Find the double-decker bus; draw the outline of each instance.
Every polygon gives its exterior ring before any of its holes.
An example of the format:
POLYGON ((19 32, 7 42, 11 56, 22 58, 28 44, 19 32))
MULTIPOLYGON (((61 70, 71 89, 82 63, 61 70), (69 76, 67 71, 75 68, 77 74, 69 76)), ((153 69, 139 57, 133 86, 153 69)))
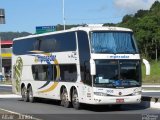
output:
POLYGON ((61 106, 68 107, 72 104, 75 109, 79 109, 82 103, 98 105, 106 105, 104 104, 112 105, 131 104, 140 103, 141 99, 141 61, 139 52, 134 38, 133 31, 127 28, 115 27, 91 26, 87 26, 81 27, 74 28, 67 30, 28 36, 14 39, 13 44, 12 69, 13 75, 13 88, 14 92, 20 94, 25 102, 26 101, 34 102, 36 98, 45 98, 59 100, 61 101, 61 106))

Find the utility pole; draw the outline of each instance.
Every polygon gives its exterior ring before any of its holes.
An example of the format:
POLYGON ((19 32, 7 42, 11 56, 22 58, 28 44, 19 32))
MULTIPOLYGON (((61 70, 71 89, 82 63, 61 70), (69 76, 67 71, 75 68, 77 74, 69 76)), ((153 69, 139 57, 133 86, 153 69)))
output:
MULTIPOLYGON (((5 13, 4 9, 0 9, 0 24, 5 24, 5 13)), ((1 46, 1 36, 0 38, 0 80, 2 80, 2 59, 1 46)))
POLYGON ((63 6, 62 4, 63 11, 62 9, 63 13, 63 21, 64 31, 65 29, 65 21, 66 23, 65 18, 65 4, 64 0, 62 0, 62 2, 63 6))

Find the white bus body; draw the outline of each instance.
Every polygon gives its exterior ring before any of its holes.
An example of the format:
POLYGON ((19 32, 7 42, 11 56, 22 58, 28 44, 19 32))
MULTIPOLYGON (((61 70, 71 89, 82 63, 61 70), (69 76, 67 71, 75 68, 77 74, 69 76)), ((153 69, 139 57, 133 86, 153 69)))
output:
POLYGON ((25 37, 14 39, 13 44, 12 70, 13 72, 13 90, 14 92, 22 95, 23 100, 33 102, 36 97, 53 99, 60 100, 63 106, 68 107, 71 102, 76 109, 80 108, 80 103, 93 104, 97 105, 100 104, 129 104, 140 103, 141 99, 141 64, 140 55, 137 49, 134 39, 132 30, 124 28, 116 27, 108 27, 88 26, 86 27, 79 27, 63 31, 54 32, 36 35, 32 35, 25 37))

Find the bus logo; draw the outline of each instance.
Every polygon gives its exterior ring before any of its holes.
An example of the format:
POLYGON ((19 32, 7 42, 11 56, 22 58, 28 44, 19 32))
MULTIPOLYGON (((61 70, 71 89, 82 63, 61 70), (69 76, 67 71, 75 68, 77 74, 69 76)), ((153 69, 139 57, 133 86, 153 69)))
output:
POLYGON ((122 92, 119 92, 120 97, 122 94, 122 92))
POLYGON ((129 56, 124 55, 120 56, 116 55, 118 56, 110 56, 110 59, 129 59, 129 56))
MULTIPOLYGON (((42 62, 40 63, 45 62, 49 65, 51 65, 51 61, 53 61, 56 66, 57 75, 56 76, 56 81, 59 81, 61 79, 60 74, 60 69, 58 61, 56 58, 56 55, 53 55, 49 53, 45 53, 43 54, 47 56, 37 55, 31 55, 35 57, 35 63, 42 62)), ((44 90, 38 91, 42 93, 53 91, 51 90, 53 90, 57 87, 58 83, 59 82, 54 82, 50 87, 44 90)), ((37 89, 41 89, 49 85, 50 81, 50 80, 47 81, 45 81, 47 82, 37 89)))
POLYGON ((37 63, 38 62, 42 62, 40 63, 45 62, 49 62, 57 60, 56 59, 56 55, 48 54, 47 56, 35 55, 31 55, 35 57, 35 60, 33 60, 37 63))

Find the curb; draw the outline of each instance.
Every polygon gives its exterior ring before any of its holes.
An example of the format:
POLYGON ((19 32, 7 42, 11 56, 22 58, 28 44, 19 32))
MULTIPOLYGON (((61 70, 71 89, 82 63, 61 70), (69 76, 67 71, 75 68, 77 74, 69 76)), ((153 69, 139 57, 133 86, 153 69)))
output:
POLYGON ((21 98, 21 96, 20 95, 12 94, 3 94, 5 95, 0 95, 0 98, 21 98))

